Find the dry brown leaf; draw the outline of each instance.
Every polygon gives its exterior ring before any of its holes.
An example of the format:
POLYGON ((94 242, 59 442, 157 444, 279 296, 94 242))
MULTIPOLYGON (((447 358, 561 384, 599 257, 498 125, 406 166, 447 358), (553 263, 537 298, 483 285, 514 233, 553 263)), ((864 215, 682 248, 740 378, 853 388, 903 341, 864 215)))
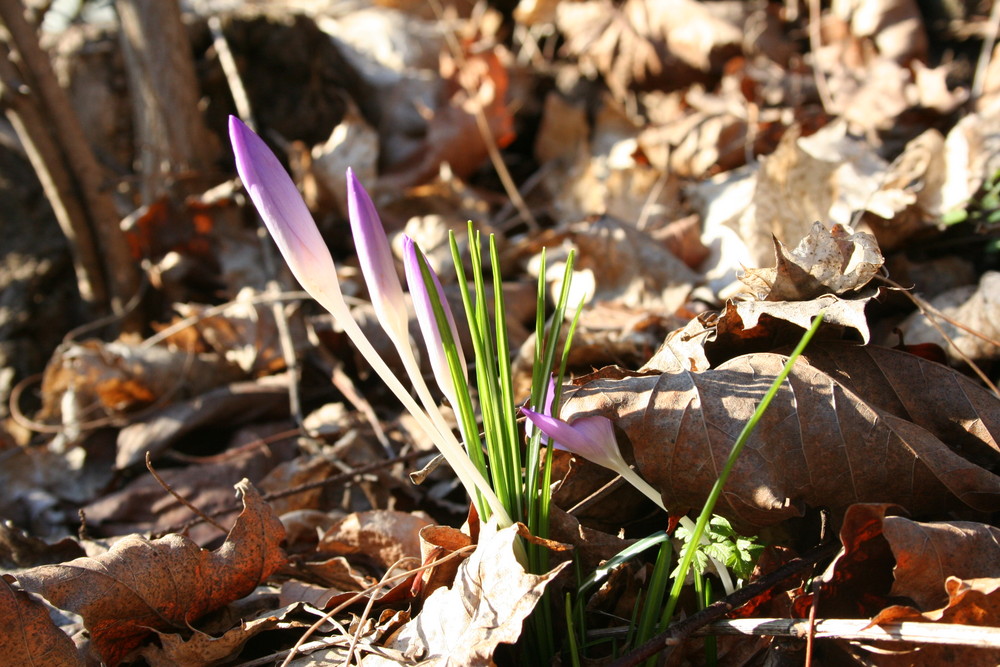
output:
POLYGON ((655 83, 670 88, 677 88, 705 78, 706 73, 718 70, 728 57, 738 53, 743 37, 738 15, 729 20, 719 8, 688 0, 627 0, 620 7, 607 0, 591 0, 587 2, 563 2, 556 7, 556 24, 566 37, 566 50, 580 59, 582 69, 599 72, 618 99, 623 99, 631 86, 655 83))
POLYGON ((16 590, 9 584, 15 577, 3 574, 0 578, 0 617, 5 621, 0 626, 0 655, 5 663, 11 665, 44 665, 54 667, 82 667, 88 663, 78 650, 72 639, 51 621, 47 608, 25 592, 16 590))
MULTIPOLYGON (((931 300, 930 304, 948 318, 979 334, 975 335, 938 316, 934 320, 961 351, 973 360, 990 360, 1000 358, 1000 348, 996 343, 1000 338, 1000 272, 988 271, 982 274, 978 286, 968 286, 956 288, 943 293, 931 300)), ((898 326, 907 344, 934 343, 945 349, 950 359, 961 362, 963 358, 919 310, 911 315, 898 326)))
MULTIPOLYGON (((990 575, 997 572, 996 528, 969 522, 920 524, 898 516, 887 516, 896 509, 885 505, 858 504, 848 508, 840 535, 843 549, 820 578, 819 599, 825 617, 871 618, 871 625, 905 621, 938 622, 996 626, 1000 609, 1000 596, 996 577, 990 575), (899 600, 898 595, 921 598, 934 606, 936 600, 944 607, 924 612, 909 606, 887 604, 899 600), (941 574, 951 569, 983 574, 978 578, 963 579, 941 574)), ((915 645, 916 652, 896 643, 891 653, 877 650, 867 656, 880 655, 877 663, 892 666, 917 664, 961 664, 976 667, 995 666, 995 650, 931 643, 915 645)), ((814 593, 796 597, 791 615, 806 616, 812 605, 814 593)))
POLYGON ((485 524, 481 530, 478 545, 474 553, 460 565, 453 586, 437 590, 427 598, 420 613, 401 630, 391 647, 404 652, 408 658, 422 660, 421 664, 442 666, 449 665, 475 667, 492 665, 493 652, 500 643, 514 643, 520 635, 522 622, 533 609, 545 587, 569 562, 563 563, 542 576, 527 574, 515 556, 513 543, 517 539, 517 526, 512 526, 498 531, 493 524, 485 524))
MULTIPOLYGON (((827 507, 838 516, 853 502, 896 503, 918 514, 964 505, 987 511, 1000 506, 1000 477, 959 456, 926 429, 880 410, 830 376, 800 359, 759 423, 736 464, 716 511, 746 529, 768 525, 802 514, 807 507, 827 507)), ((763 353, 738 357, 704 373, 681 372, 631 377, 607 373, 585 381, 565 403, 562 414, 567 418, 598 414, 609 417, 629 437, 640 473, 661 493, 668 510, 685 512, 704 503, 737 437, 786 360, 785 356, 763 353)), ((925 397, 927 409, 934 409, 934 394, 925 397)))
POLYGON ((938 130, 931 128, 907 143, 902 154, 895 160, 881 179, 882 183, 866 205, 861 224, 870 228, 882 250, 889 251, 900 247, 918 235, 928 235, 936 230, 936 222, 944 211, 941 205, 946 166, 944 139, 938 130))
POLYGON ((796 596, 792 602, 792 616, 807 617, 817 594, 822 601, 825 616, 837 618, 865 618, 877 613, 886 606, 892 581, 893 556, 882 530, 884 517, 900 510, 896 505, 864 503, 850 506, 845 513, 838 535, 842 545, 841 550, 820 577, 818 591, 796 596))
POLYGON ((835 334, 838 327, 854 329, 866 344, 871 337, 864 309, 879 292, 872 291, 857 298, 845 299, 829 295, 807 301, 780 302, 760 301, 729 301, 721 313, 708 311, 669 334, 651 358, 640 368, 640 372, 657 371, 665 372, 681 370, 695 372, 704 371, 728 359, 751 352, 767 352, 795 344, 821 310, 825 311, 822 337, 835 334))
POLYGON ((914 59, 926 59, 928 45, 926 32, 918 3, 914 0, 836 0, 832 6, 832 12, 842 20, 850 23, 851 32, 858 37, 872 39, 880 54, 904 64, 914 59))
MULTIPOLYGON (((570 303, 585 299, 592 303, 614 302, 622 306, 652 310, 665 314, 673 314, 684 304, 691 289, 698 279, 697 275, 682 262, 644 232, 607 216, 595 220, 577 223, 569 228, 567 238, 577 250, 570 303)), ((547 271, 554 279, 550 288, 557 297, 561 286, 564 267, 560 262, 549 262, 547 271)))
POLYGON ((466 53, 463 62, 457 64, 449 57, 443 57, 442 77, 444 81, 435 107, 427 110, 426 133, 407 160, 390 166, 384 171, 378 183, 379 188, 399 191, 405 187, 427 182, 438 174, 444 162, 461 178, 466 178, 482 165, 488 156, 488 145, 477 123, 476 114, 481 111, 496 145, 503 148, 515 139, 512 112, 507 103, 509 76, 505 65, 506 53, 501 47, 497 46, 492 49, 466 53))
POLYGON ((904 351, 877 346, 860 346, 849 344, 813 345, 803 354, 809 363, 825 372, 877 409, 914 423, 932 433, 962 457, 994 472, 1000 471, 1000 417, 994 395, 964 375, 948 367, 904 351))
POLYGON ((146 419, 130 424, 118 432, 118 449, 115 464, 119 470, 142 462, 148 451, 154 459, 185 435, 207 426, 218 428, 227 425, 239 425, 253 420, 281 418, 288 415, 288 377, 284 375, 265 377, 252 382, 238 382, 210 390, 192 399, 171 404, 148 415, 146 419))
POLYGON ((269 612, 264 617, 242 622, 217 638, 193 628, 191 636, 186 638, 179 634, 155 631, 159 644, 152 643, 143 647, 140 653, 143 659, 152 667, 196 667, 221 664, 238 656, 246 642, 261 632, 273 629, 281 623, 276 615, 269 612))
MULTIPOLYGON (((922 614, 915 608, 903 606, 894 606, 886 608, 872 619, 872 625, 892 622, 915 621, 921 622, 934 621, 950 624, 996 626, 1000 623, 1000 580, 994 577, 963 580, 957 577, 949 577, 946 582, 948 601, 944 608, 922 614)), ((964 667, 994 667, 997 663, 997 651, 995 647, 956 646, 940 644, 922 644, 914 647, 919 653, 897 655, 900 660, 893 662, 883 661, 891 667, 914 664, 911 656, 919 654, 919 664, 936 665, 960 664, 964 667)))
MULTIPOLYGON (((280 343, 272 305, 251 303, 253 299, 261 294, 255 290, 245 287, 222 314, 209 315, 209 311, 215 307, 191 303, 178 303, 173 306, 181 319, 195 318, 195 322, 189 327, 167 338, 168 342, 190 352, 212 352, 243 371, 249 377, 268 375, 284 370, 286 365, 280 343)), ((298 350, 305 349, 308 345, 301 318, 288 317, 293 346, 298 350)), ((286 306, 286 315, 291 315, 297 305, 286 306)))
POLYGON ((191 354, 156 345, 147 347, 122 340, 106 343, 96 339, 65 345, 55 353, 47 366, 42 384, 43 408, 40 414, 42 419, 59 418, 69 434, 76 433, 90 421, 103 417, 122 417, 128 413, 157 403, 186 398, 239 378, 244 374, 240 369, 214 354, 191 354))
POLYGON ((154 630, 183 629, 200 617, 248 594, 284 563, 285 557, 279 546, 284 537, 284 530, 277 518, 253 487, 245 481, 236 486, 245 506, 223 545, 214 552, 203 550, 185 537, 174 535, 151 541, 138 536, 129 536, 116 543, 109 552, 93 558, 80 558, 63 564, 43 566, 20 572, 16 578, 23 589, 40 595, 54 605, 81 615, 90 634, 92 649, 109 665, 116 665, 154 630))
POLYGON ((946 601, 942 608, 921 613, 918 609, 903 606, 889 607, 871 620, 873 625, 886 621, 927 620, 951 623, 997 626, 1000 622, 1000 577, 987 577, 964 579, 950 575, 944 582, 946 601))
POLYGON ((433 523, 427 517, 417 514, 387 510, 372 510, 370 511, 353 513, 340 520, 324 533, 317 548, 321 552, 340 555, 363 554, 383 568, 387 568, 403 558, 411 559, 411 565, 415 565, 421 554, 420 531, 433 523))

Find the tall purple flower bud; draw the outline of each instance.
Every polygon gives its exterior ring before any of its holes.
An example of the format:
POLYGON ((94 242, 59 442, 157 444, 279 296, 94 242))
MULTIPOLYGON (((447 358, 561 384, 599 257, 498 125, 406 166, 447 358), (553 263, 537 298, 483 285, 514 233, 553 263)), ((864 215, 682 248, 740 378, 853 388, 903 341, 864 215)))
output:
POLYGON ((389 243, 377 211, 370 197, 354 174, 352 168, 347 169, 348 212, 357 254, 375 312, 380 322, 397 346, 402 345, 409 346, 408 315, 402 289, 396 271, 389 243))
POLYGON ((332 256, 299 192, 287 172, 263 140, 236 117, 230 115, 229 128, 238 172, 245 187, 291 271, 303 288, 318 301, 328 308, 341 306, 343 300, 332 256))

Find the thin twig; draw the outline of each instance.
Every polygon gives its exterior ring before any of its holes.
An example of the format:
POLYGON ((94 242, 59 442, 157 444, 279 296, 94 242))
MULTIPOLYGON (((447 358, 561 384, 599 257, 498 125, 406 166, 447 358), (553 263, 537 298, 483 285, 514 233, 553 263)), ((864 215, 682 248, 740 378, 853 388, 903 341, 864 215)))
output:
POLYGON ((211 15, 208 20, 208 25, 213 38, 213 46, 217 54, 238 114, 243 122, 253 131, 257 132, 256 124, 254 120, 250 103, 242 78, 223 30, 220 18, 216 15, 211 15))
MULTIPOLYGON (((867 619, 821 619, 815 622, 814 632, 817 639, 837 639, 855 642, 895 642, 977 647, 984 649, 1000 649, 1000 628, 993 627, 946 623, 916 622, 891 622, 874 625, 867 619)), ((765 618, 752 619, 733 619, 717 621, 699 630, 696 635, 740 635, 803 638, 809 633, 809 619, 765 618)))
MULTIPOLYGON (((365 626, 365 622, 368 618, 375 601, 375 595, 370 596, 361 615, 356 621, 357 628, 348 649, 347 657, 344 663, 344 667, 349 667, 352 663, 355 650, 365 626)), ((408 560, 414 560, 414 557, 404 556, 399 559, 390 566, 382 577, 379 583, 384 585, 390 574, 408 560)))
POLYGON ((157 473, 152 464, 150 453, 148 450, 145 457, 146 467, 154 478, 161 486, 166 491, 183 505, 202 518, 204 521, 209 523, 218 529, 224 534, 228 534, 229 530, 216 521, 211 517, 207 515, 199 508, 178 493, 157 473))
POLYGON ((812 667, 813 654, 816 635, 816 618, 818 609, 821 587, 813 585, 813 595, 809 611, 808 620, 808 626, 806 636, 806 645, 804 667, 812 667))

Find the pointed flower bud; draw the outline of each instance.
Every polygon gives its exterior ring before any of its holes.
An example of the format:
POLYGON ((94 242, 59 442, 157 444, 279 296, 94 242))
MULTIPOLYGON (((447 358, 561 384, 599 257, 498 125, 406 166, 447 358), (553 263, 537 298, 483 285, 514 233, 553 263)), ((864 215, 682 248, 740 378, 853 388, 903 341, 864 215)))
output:
POLYGON ((395 267, 389 243, 379 216, 370 197, 354 174, 352 168, 347 169, 348 212, 357 254, 375 312, 381 324, 397 346, 402 345, 409 346, 408 315, 403 293, 395 267))
POLYGON ((521 407, 521 411, 532 424, 555 442, 556 446, 618 473, 638 490, 663 508, 663 502, 659 493, 628 466, 620 452, 615 436, 611 419, 598 415, 578 418, 571 423, 521 407))
POLYGON ((235 154, 237 170, 244 185, 271 235, 292 272, 304 289, 325 306, 338 305, 343 301, 332 256, 299 192, 287 172, 263 140, 236 117, 230 115, 229 124, 230 136, 235 154))
MULTIPOLYGON (((439 328, 430 293, 423 278, 420 251, 410 237, 404 235, 404 263, 406 278, 432 371, 439 386, 453 407, 458 405, 458 399, 445 352, 443 336, 439 328)), ((468 376, 463 350, 453 315, 437 275, 425 261, 423 263, 430 275, 437 297, 449 325, 451 340, 455 347, 463 371, 467 380, 468 376)))

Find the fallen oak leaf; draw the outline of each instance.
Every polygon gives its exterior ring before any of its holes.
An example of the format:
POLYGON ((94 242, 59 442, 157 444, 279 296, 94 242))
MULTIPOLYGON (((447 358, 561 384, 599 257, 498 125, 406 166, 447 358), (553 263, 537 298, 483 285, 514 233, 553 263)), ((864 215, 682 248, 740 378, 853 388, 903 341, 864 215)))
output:
MULTIPOLYGON (((992 579, 994 590, 1000 586, 1000 529, 983 523, 962 521, 923 523, 900 517, 886 517, 883 521, 883 534, 889 543, 896 561, 892 594, 911 598, 921 610, 928 610, 952 605, 948 597, 953 597, 957 589, 951 582, 955 579, 966 581, 992 579)), ((951 622, 976 624, 975 620, 965 619, 951 622)), ((989 624, 1000 624, 1000 617, 994 616, 989 624)), ((1000 595, 993 604, 1000 611, 1000 595)))
POLYGON ((93 558, 80 558, 62 564, 37 567, 18 573, 16 579, 24 590, 40 595, 57 607, 79 614, 91 635, 91 645, 102 660, 113 667, 119 663, 154 630, 184 629, 200 617, 248 594, 283 564, 286 558, 278 544, 284 539, 284 529, 274 513, 248 481, 244 480, 236 485, 238 495, 243 496, 244 508, 222 546, 211 552, 200 548, 188 538, 174 534, 152 541, 137 535, 128 536, 115 544, 109 552, 93 558))

